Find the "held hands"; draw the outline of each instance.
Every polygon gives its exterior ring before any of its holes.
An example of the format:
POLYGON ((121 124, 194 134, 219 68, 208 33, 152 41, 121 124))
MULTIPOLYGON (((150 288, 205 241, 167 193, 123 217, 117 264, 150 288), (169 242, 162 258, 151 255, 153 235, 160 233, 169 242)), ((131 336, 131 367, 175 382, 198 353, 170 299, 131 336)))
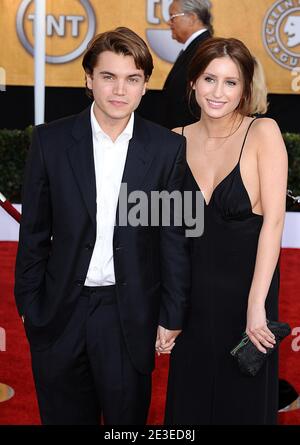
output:
POLYGON ((266 354, 266 348, 273 348, 276 343, 274 334, 268 329, 267 325, 266 314, 264 306, 257 304, 253 304, 248 306, 247 317, 247 322, 246 333, 251 341, 257 348, 261 352, 266 354))
POLYGON ((175 340, 177 337, 181 332, 181 330, 169 330, 161 326, 158 326, 157 333, 155 348, 158 354, 158 355, 163 354, 170 354, 175 344, 175 340))

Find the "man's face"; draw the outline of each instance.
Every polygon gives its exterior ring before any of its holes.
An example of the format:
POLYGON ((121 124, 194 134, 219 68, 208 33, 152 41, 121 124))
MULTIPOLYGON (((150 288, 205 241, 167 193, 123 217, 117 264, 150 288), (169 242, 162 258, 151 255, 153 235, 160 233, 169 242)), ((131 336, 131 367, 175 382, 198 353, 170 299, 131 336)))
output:
POLYGON ((142 97, 145 93, 146 89, 146 84, 143 70, 137 68, 134 60, 132 56, 126 56, 109 51, 105 51, 98 56, 97 64, 94 68, 92 75, 87 75, 87 87, 92 90, 95 102, 95 112, 97 119, 112 120, 127 120, 131 114, 138 106, 142 97))
POLYGON ((169 8, 169 14, 171 19, 168 21, 168 25, 169 25, 172 32, 172 38, 176 40, 181 43, 185 43, 191 33, 190 28, 190 18, 188 14, 183 15, 181 16, 177 16, 172 19, 173 15, 182 13, 179 2, 175 0, 171 4, 169 8))

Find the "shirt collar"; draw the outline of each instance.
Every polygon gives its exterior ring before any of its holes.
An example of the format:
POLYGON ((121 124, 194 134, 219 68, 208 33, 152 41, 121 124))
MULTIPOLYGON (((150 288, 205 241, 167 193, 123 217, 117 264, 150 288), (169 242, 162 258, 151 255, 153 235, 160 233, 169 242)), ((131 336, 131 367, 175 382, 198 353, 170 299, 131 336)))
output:
POLYGON ((186 50, 187 48, 193 40, 195 40, 198 36, 202 34, 206 31, 208 30, 205 28, 200 30, 199 30, 192 34, 184 44, 183 46, 183 50, 186 50))
MULTIPOLYGON (((111 139, 110 138, 102 129, 97 120, 94 113, 94 108, 95 102, 92 103, 90 115, 91 117, 91 123, 93 136, 97 139, 101 134, 101 136, 107 138, 111 139)), ((129 141, 132 137, 133 133, 134 121, 134 113, 132 112, 129 120, 128 123, 125 128, 122 132, 118 137, 115 142, 122 140, 126 140, 129 141)))

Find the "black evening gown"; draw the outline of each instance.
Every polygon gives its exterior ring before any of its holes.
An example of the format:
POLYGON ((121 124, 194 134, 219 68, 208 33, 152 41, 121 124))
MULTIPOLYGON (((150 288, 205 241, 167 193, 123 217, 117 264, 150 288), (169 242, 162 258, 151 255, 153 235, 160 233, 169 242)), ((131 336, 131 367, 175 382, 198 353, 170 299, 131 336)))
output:
MULTIPOLYGON (((247 302, 255 265, 259 235, 264 217, 253 213, 249 197, 242 180, 240 170, 240 161, 247 134, 246 135, 238 163, 215 189, 209 203, 204 203, 204 234, 198 238, 191 238, 192 278, 192 289, 190 310, 186 325, 171 354, 165 418, 166 425, 249 425, 276 424, 278 400, 278 355, 277 350, 271 355, 264 366, 255 377, 248 377, 241 374, 230 352, 239 341, 246 325, 247 302)), ((277 264, 266 300, 267 319, 278 320, 279 269, 277 264)), ((189 169, 184 190, 200 191, 197 184, 189 169)))

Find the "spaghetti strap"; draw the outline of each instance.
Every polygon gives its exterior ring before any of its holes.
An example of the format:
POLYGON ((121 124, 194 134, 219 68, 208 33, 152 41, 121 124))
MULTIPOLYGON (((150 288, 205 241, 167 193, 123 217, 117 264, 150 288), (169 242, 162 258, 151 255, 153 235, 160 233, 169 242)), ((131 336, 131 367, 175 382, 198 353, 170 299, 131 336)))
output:
POLYGON ((240 154, 238 163, 240 163, 241 158, 242 154, 245 144, 249 131, 253 123, 257 118, 254 118, 249 125, 246 133, 245 136, 242 146, 240 154))
POLYGON ((185 127, 183 125, 182 129, 182 133, 181 133, 183 137, 184 133, 184 129, 185 127))

